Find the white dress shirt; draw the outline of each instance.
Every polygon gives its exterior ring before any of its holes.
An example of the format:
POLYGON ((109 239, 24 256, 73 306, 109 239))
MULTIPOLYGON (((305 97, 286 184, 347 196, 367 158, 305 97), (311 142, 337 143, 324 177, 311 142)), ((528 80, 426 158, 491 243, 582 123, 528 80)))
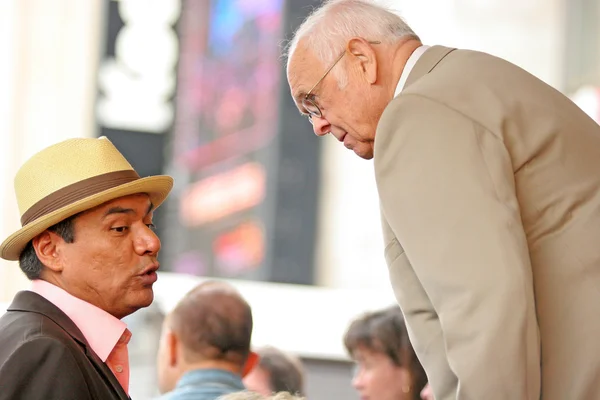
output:
POLYGON ((397 97, 401 92, 403 90, 409 75, 411 71, 419 59, 425 52, 430 46, 423 45, 414 50, 414 51, 409 58, 406 63, 397 86, 394 97, 397 97))

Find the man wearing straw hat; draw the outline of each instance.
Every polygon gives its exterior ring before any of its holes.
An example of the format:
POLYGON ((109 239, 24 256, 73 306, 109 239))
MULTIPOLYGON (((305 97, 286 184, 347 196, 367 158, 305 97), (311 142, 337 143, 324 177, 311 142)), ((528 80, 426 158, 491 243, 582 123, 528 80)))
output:
POLYGON ((141 178, 108 139, 95 139, 71 139, 49 147, 36 154, 23 165, 15 177, 15 190, 20 211, 22 228, 7 238, 0 246, 0 257, 7 260, 18 260, 21 269, 32 282, 32 290, 19 292, 0 321, 0 400, 9 399, 127 399, 129 375, 127 344, 131 335, 121 318, 151 304, 161 242, 153 231, 152 213, 166 198, 172 187, 172 178, 167 176, 141 178))

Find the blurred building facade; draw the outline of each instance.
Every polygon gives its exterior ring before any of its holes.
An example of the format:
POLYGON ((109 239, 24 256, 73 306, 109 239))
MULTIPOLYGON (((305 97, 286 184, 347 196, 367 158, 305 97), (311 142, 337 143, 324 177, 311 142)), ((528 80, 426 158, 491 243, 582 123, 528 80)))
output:
MULTIPOLYGON (((330 138, 318 139, 311 134, 311 124, 299 117, 289 97, 277 46, 317 1, 157 0, 5 0, 0 3, 0 128, 0 235, 2 239, 19 227, 19 215, 11 182, 20 164, 40 149, 65 138, 109 136, 144 176, 164 172, 176 176, 174 195, 158 214, 163 242, 163 267, 173 272, 267 282, 275 291, 251 291, 258 304, 270 304, 260 293, 286 297, 285 290, 295 291, 287 312, 298 313, 303 304, 315 305, 314 295, 322 304, 350 289, 362 293, 381 293, 368 306, 384 306, 393 300, 383 256, 378 203, 371 162, 359 159, 330 138), (306 292, 276 282, 319 286, 306 292)), ((485 51, 513 61, 571 97, 600 123, 600 0, 410 0, 385 2, 400 13, 427 44, 439 44, 485 51)), ((326 331, 328 322, 337 326, 329 331, 341 333, 340 320, 327 319, 332 308, 315 306, 311 313, 298 315, 296 333, 283 339, 273 336, 284 309, 258 310, 263 328, 257 325, 257 340, 298 353, 315 366, 308 374, 325 369, 342 377, 350 374, 338 337, 324 335, 322 346, 333 349, 330 353, 311 354, 309 341, 316 338, 303 330, 326 331)), ((15 263, 0 261, 0 302, 9 302, 16 291, 29 286, 15 263)), ((157 290, 162 313, 184 292, 158 285, 157 290)), ((146 365, 152 357, 141 351, 139 361, 146 365)), ((139 325, 157 318, 141 314, 139 325)), ((139 375, 149 377, 145 369, 139 375)))

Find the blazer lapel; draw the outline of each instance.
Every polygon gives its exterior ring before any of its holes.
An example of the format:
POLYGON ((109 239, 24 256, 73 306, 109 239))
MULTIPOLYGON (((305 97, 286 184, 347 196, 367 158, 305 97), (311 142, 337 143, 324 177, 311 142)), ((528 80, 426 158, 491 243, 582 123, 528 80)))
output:
POLYGON ((53 321, 63 329, 85 349, 86 355, 94 365, 104 379, 109 382, 111 386, 121 399, 128 400, 128 396, 110 369, 95 353, 89 345, 83 334, 71 319, 52 303, 36 293, 29 291, 20 291, 15 297, 12 303, 7 310, 12 311, 34 312, 44 315, 53 321))
POLYGON ((409 86, 423 76, 432 71, 443 58, 456 49, 454 48, 449 48, 441 46, 432 46, 423 53, 411 71, 407 79, 405 87, 409 86))
POLYGON ((87 356, 110 384, 122 400, 128 400, 129 398, 125 391, 113 373, 110 369, 95 353, 90 347, 86 347, 86 354, 87 356))

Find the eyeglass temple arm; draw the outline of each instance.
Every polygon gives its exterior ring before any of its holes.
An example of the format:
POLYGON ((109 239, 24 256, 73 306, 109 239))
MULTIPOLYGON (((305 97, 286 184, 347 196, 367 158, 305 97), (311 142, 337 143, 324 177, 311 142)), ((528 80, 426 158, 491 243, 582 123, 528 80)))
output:
MULTIPOLYGON (((308 97, 317 86, 325 77, 330 72, 346 53, 346 50, 345 50, 341 52, 341 53, 328 69, 327 69, 321 77, 306 94, 304 98, 308 98, 308 97)), ((368 41, 368 43, 373 44, 381 44, 381 42, 379 41, 368 41)))

